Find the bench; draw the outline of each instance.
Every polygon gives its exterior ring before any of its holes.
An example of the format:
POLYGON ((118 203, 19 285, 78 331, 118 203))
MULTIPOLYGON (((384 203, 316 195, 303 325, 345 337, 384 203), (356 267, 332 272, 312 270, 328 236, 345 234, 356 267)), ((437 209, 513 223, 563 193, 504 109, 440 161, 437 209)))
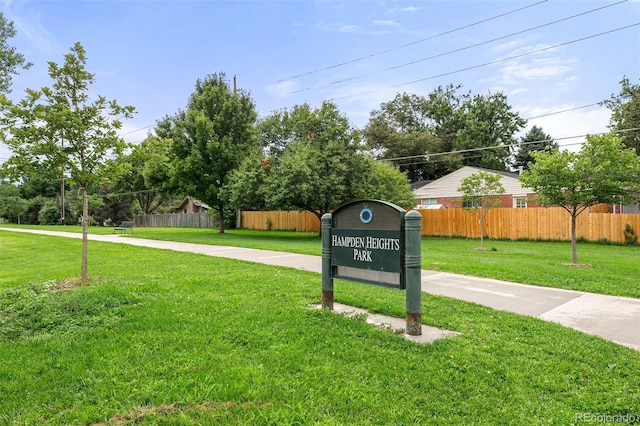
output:
POLYGON ((121 234, 126 234, 126 233, 128 229, 132 235, 133 233, 133 222, 131 221, 124 221, 118 226, 114 227, 114 231, 112 232, 120 231, 121 234))

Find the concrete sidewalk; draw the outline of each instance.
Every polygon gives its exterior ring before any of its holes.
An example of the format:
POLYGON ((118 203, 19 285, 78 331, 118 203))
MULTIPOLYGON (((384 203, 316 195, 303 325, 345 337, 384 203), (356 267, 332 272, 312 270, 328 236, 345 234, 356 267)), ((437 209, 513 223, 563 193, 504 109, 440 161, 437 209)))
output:
MULTIPOLYGON (((640 299, 602 295, 583 292, 527 285, 496 280, 423 270, 422 275, 422 290, 426 293, 451 297, 457 299, 475 303, 496 309, 534 317, 553 322, 587 333, 592 334, 640 351, 640 299)), ((115 235, 89 235, 89 240, 117 243, 195 253, 292 268, 321 273, 321 257, 255 249, 142 239, 114 234, 115 235)), ((0 231, 8 231, 34 233, 80 239, 83 235, 75 233, 22 229, 0 228, 0 231)))

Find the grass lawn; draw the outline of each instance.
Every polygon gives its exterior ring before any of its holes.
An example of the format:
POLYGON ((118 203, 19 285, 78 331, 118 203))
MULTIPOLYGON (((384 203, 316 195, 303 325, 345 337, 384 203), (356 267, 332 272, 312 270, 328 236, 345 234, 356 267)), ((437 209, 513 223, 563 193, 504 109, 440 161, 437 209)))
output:
MULTIPOLYGON (((612 295, 640 298, 640 246, 607 245, 592 243, 578 243, 579 262, 593 266, 579 268, 567 266, 571 259, 571 244, 567 242, 500 241, 492 240, 485 241, 485 246, 496 251, 476 251, 480 241, 472 239, 424 237, 422 241, 422 269, 457 273, 536 285, 584 291, 612 295)), ((229 230, 224 234, 218 234, 217 230, 185 228, 135 228, 134 237, 220 245, 238 246, 316 255, 321 256, 321 242, 316 233, 304 233, 276 231, 229 230)), ((32 226, 37 229, 61 230, 81 233, 81 226, 60 226, 44 227, 32 226)), ((112 228, 92 227, 90 233, 113 233, 112 228)))
MULTIPOLYGON (((80 240, 3 232, 0 253, 0 424, 239 424, 316 424, 339 425, 424 424, 569 424, 586 415, 640 415, 640 354, 634 350, 551 323, 437 296, 423 297, 423 322, 463 333, 422 347, 360 321, 308 307, 320 301, 320 278, 318 274, 205 256, 90 241, 89 270, 92 280, 80 288, 70 279, 79 275, 80 240)), ((384 288, 337 281, 336 301, 400 317, 404 317, 404 293, 384 288)))

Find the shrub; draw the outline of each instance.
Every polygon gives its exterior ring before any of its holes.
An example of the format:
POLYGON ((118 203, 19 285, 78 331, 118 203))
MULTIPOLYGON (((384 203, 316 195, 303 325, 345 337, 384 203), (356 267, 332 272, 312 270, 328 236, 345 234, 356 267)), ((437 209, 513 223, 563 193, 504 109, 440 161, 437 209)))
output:
POLYGON ((54 225, 59 224, 61 219, 60 214, 60 209, 56 206, 55 202, 48 200, 44 204, 39 211, 38 216, 38 222, 43 225, 54 225))
POLYGON ((624 232, 625 244, 630 245, 636 245, 638 242, 638 237, 634 229, 630 224, 626 224, 623 231, 624 232))

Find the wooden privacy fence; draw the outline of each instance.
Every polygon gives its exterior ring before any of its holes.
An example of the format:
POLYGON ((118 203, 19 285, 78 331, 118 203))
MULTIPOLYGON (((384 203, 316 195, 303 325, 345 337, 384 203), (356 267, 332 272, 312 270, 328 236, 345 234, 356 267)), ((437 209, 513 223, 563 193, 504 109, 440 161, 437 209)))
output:
POLYGON ((265 230, 269 229, 276 230, 292 230, 300 232, 320 232, 320 219, 313 213, 306 211, 241 211, 239 215, 238 227, 249 229, 265 230))
MULTIPOLYGON (((571 237, 571 217, 565 210, 559 207, 549 208, 498 208, 490 210, 485 220, 485 237, 498 239, 561 240, 569 241, 571 237)), ((578 215, 577 226, 577 237, 591 241, 608 240, 612 242, 625 242, 624 229, 628 223, 640 236, 640 214, 620 214, 598 213, 601 209, 597 206, 578 215)), ((462 209, 453 208, 436 210, 418 210, 422 216, 422 236, 452 236, 472 238, 479 238, 479 226, 476 216, 462 209)), ((267 212, 241 211, 239 224, 241 228, 267 230, 269 221, 271 230, 288 230, 320 232, 320 221, 314 214, 304 211, 273 211, 267 212)))
POLYGON ((203 213, 194 213, 190 214, 178 213, 173 213, 169 214, 138 215, 134 216, 134 227, 181 227, 204 228, 215 228, 214 218, 203 213))

